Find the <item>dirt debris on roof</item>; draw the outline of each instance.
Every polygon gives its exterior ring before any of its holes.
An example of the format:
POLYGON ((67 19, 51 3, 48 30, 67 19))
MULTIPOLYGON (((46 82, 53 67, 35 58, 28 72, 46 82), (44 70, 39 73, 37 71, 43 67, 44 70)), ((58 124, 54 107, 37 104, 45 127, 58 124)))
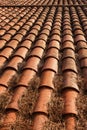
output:
POLYGON ((87 91, 87 28, 87 0, 18 0, 0 0, 0 130, 82 130, 87 129, 87 91))

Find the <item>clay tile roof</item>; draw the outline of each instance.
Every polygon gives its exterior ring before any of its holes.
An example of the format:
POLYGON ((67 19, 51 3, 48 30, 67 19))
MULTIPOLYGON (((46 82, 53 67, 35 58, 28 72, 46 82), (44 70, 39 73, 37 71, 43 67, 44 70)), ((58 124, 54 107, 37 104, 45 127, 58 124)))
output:
POLYGON ((44 130, 57 130, 55 129, 75 130, 75 128, 79 130, 87 129, 86 117, 87 111, 87 96, 86 98, 87 90, 87 0, 0 0, 0 108, 1 120, 0 130, 11 130, 14 126, 14 130, 42 130, 44 127, 44 130))

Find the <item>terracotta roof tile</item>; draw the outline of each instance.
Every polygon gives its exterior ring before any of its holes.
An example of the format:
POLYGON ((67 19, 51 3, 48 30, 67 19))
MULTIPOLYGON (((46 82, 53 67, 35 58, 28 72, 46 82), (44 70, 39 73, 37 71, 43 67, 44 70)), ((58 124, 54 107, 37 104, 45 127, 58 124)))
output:
POLYGON ((13 49, 8 47, 6 47, 0 54, 0 56, 5 57, 8 59, 9 57, 12 53, 13 49))
POLYGON ((6 42, 6 40, 2 39, 0 41, 0 49, 1 49, 5 46, 6 42))
MULTIPOLYGON (((0 81, 1 87, 5 87, 8 88, 8 85, 11 79, 12 79, 16 72, 14 72, 16 71, 12 69, 8 70, 10 69, 6 70, 5 71, 1 77, 0 76, 0 81)), ((3 93, 3 89, 1 92, 0 90, 0 93, 3 93)))
POLYGON ((65 58, 70 58, 75 59, 75 55, 73 50, 72 49, 72 48, 67 49, 69 48, 66 48, 65 50, 64 48, 62 60, 67 59, 65 58))
POLYGON ((7 43, 6 46, 7 47, 14 49, 12 50, 16 49, 19 43, 16 39, 13 39, 7 43))

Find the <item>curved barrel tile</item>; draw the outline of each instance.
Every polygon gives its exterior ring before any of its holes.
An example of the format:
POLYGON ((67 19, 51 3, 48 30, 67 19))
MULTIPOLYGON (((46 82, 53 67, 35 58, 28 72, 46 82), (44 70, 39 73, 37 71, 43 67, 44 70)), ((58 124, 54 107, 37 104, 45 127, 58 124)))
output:
POLYGON ((0 69, 4 66, 7 59, 6 57, 2 56, 0 56, 0 69))
MULTIPOLYGON (((12 58, 12 59, 5 68, 6 69, 12 69, 16 71, 18 71, 21 63, 23 62, 23 58, 16 56, 12 58)), ((15 74, 16 74, 16 73, 15 72, 15 74)))
POLYGON ((61 39, 59 35, 57 34, 55 34, 51 36, 51 40, 57 40, 60 44, 61 40, 61 39))
POLYGON ((87 68, 87 57, 85 58, 84 58, 80 61, 81 67, 82 69, 87 68))
POLYGON ((70 35, 64 35, 63 40, 62 42, 65 43, 67 41, 74 42, 72 36, 70 35))
POLYGON ((82 60, 83 58, 87 58, 87 49, 79 49, 78 53, 79 55, 79 59, 82 60))
POLYGON ((71 41, 67 41, 63 43, 61 50, 64 51, 66 49, 70 49, 75 50, 75 47, 74 47, 72 42, 71 41))
POLYGON ((75 36, 75 40, 76 44, 77 42, 82 41, 86 42, 86 40, 84 36, 82 35, 79 35, 75 36))
MULTIPOLYGON (((69 24, 66 24, 63 30, 63 31, 69 29, 67 30, 71 30, 71 26, 70 28, 69 24)), ((65 40, 66 38, 68 36, 65 36, 65 40)), ((71 40, 72 42, 72 39, 71 40)))
POLYGON ((33 43, 29 40, 27 40, 25 39, 20 46, 20 47, 24 47, 28 49, 30 49, 30 48, 32 44, 33 43))
POLYGON ((70 70, 76 73, 77 73, 77 68, 76 67, 75 60, 72 58, 66 57, 68 58, 63 59, 62 62, 62 72, 69 71, 70 70))
POLYGON ((37 105, 35 106, 37 106, 34 110, 34 114, 40 112, 40 113, 44 113, 48 115, 48 113, 47 106, 51 99, 52 89, 44 88, 40 88, 39 91, 39 97, 37 103, 37 105))
POLYGON ((67 35, 71 35, 72 37, 72 33, 71 30, 67 29, 66 29, 64 30, 63 31, 63 36, 67 35))
POLYGON ((45 71, 43 71, 41 75, 40 87, 39 88, 47 87, 48 88, 54 89, 53 78, 54 80, 55 73, 53 71, 47 70, 45 71))
POLYGON ((5 34, 6 30, 2 28, 0 31, 0 36, 3 36, 5 34))
POLYGON ((2 57, 6 57, 7 60, 11 55, 13 51, 13 49, 9 47, 7 47, 1 51, 0 56, 2 57))
POLYGON ((38 68, 37 64, 38 65, 40 61, 40 58, 39 58, 35 56, 36 57, 30 57, 26 64, 26 65, 23 69, 23 70, 28 69, 32 70, 36 72, 37 72, 38 68))
POLYGON ((42 34, 39 36, 39 40, 42 40, 47 41, 48 38, 46 34, 42 34))
MULTIPOLYGON (((54 24, 54 27, 53 27, 51 35, 52 35, 56 34, 60 36, 61 34, 60 29, 57 29, 54 24)), ((61 26, 61 22, 59 26, 60 27, 61 26)))
POLYGON ((44 25, 44 30, 40 33, 43 34, 44 34, 48 36, 49 34, 49 30, 47 28, 46 29, 44 25))
POLYGON ((4 34, 6 35, 2 36, 2 39, 6 39, 4 40, 9 41, 11 39, 11 35, 9 34, 4 34))
POLYGON ((65 88, 65 90, 68 89, 72 89, 78 92, 79 92, 79 89, 77 83, 77 74, 71 71, 66 71, 68 72, 63 73, 63 83, 62 88, 63 86, 62 90, 63 92, 65 88))
POLYGON ((2 39, 0 39, 0 49, 2 49, 6 44, 6 40, 2 39))
POLYGON ((36 57, 41 58, 43 54, 43 50, 44 52, 43 48, 42 48, 35 46, 30 55, 28 56, 31 57, 36 57))
POLYGON ((17 45, 18 47, 19 42, 18 41, 13 39, 13 40, 10 41, 6 46, 6 47, 10 47, 11 48, 16 49, 17 45))
POLYGON ((49 44, 48 49, 52 48, 56 48, 58 51, 60 48, 60 43, 58 41, 54 40, 49 42, 51 43, 49 44))
POLYGON ((75 61, 75 52, 71 49, 66 48, 66 49, 63 50, 63 55, 62 60, 64 60, 66 58, 73 58, 75 61))
POLYGON ((54 48, 49 48, 46 54, 45 59, 53 57, 54 58, 58 60, 59 60, 58 49, 54 48))
POLYGON ((53 58, 47 58, 45 63, 44 64, 43 69, 42 67, 42 72, 46 70, 51 70, 55 72, 56 73, 58 69, 58 63, 57 59, 53 58))
POLYGON ((16 34, 13 38, 13 39, 19 41, 17 42, 21 42, 22 41, 23 35, 19 34, 16 34))
POLYGON ((33 48, 37 47, 40 48, 38 47, 45 49, 46 45, 45 41, 43 40, 38 40, 37 42, 36 40, 35 46, 34 44, 33 48))
POLYGON ((26 55, 28 51, 28 49, 24 47, 22 47, 18 48, 18 50, 14 53, 13 57, 19 56, 20 57, 23 59, 25 59, 26 55))
POLYGON ((16 71, 12 69, 8 70, 10 69, 6 70, 0 78, 0 88, 1 86, 0 94, 4 93, 3 92, 4 87, 7 89, 10 82, 14 76, 16 72, 14 72, 16 71), (3 87, 3 88, 2 89, 2 87, 3 87))
POLYGON ((14 29, 10 29, 8 32, 11 36, 16 34, 16 30, 14 29))
POLYGON ((65 116, 66 114, 66 116, 70 114, 73 115, 77 116, 75 115, 77 115, 76 105, 76 101, 78 93, 75 92, 77 91, 69 90, 67 88, 67 90, 63 92, 64 103, 64 107, 63 116, 65 116))
MULTIPOLYGON (((20 87, 18 87, 15 91, 10 103, 8 105, 6 109, 6 111, 13 109, 14 110, 19 111, 19 104, 18 106, 19 103, 20 98, 21 100, 20 96, 21 98, 25 92, 26 94, 26 89, 27 91, 26 87, 22 86, 20 87)), ((9 114, 10 116, 10 113, 9 114)))
MULTIPOLYGON (((75 38, 77 35, 81 35, 84 36, 84 34, 82 30, 80 29, 76 30, 74 32, 75 38)), ((74 22, 74 24, 75 24, 75 23, 74 22)))
POLYGON ((77 48, 76 48, 78 52, 80 49, 87 49, 87 45, 86 42, 81 42, 83 41, 79 42, 78 41, 77 48))
POLYGON ((17 87, 22 87, 20 86, 28 87, 28 86, 30 82, 34 77, 36 73, 36 72, 32 70, 27 69, 23 71, 21 76, 17 85, 17 87))
POLYGON ((33 34, 29 34, 26 38, 26 39, 31 41, 32 43, 35 39, 37 37, 33 34))

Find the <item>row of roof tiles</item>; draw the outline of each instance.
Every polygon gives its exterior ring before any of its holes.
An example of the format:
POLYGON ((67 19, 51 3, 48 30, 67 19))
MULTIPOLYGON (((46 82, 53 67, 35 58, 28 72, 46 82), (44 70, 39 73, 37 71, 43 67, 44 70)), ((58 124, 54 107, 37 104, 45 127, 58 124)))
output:
MULTIPOLYGON (((0 24, 1 28, 0 33, 1 37, 0 42, 0 67, 1 71, 0 76, 0 94, 1 94, 9 89, 10 82, 14 76, 16 76, 21 71, 20 75, 19 80, 16 86, 15 85, 15 90, 10 102, 6 109, 7 112, 5 117, 4 124, 13 123, 16 121, 17 116, 17 112, 20 112, 19 108, 18 103, 23 94, 27 89, 32 78, 39 72, 39 66, 42 60, 44 60, 43 67, 41 68, 41 73, 39 90, 39 94, 33 113, 34 117, 33 124, 33 130, 41 130, 44 122, 48 120, 48 109, 47 104, 50 102, 52 93, 55 88, 54 87, 53 80, 56 73, 58 73, 59 65, 59 61, 62 60, 62 65, 61 69, 63 77, 62 94, 64 98, 64 108, 63 115, 65 118, 66 130, 70 130, 74 129, 77 115, 76 103, 76 99, 78 95, 79 89, 77 82, 78 74, 76 59, 76 53, 78 54, 78 58, 80 63, 81 71, 83 73, 85 85, 87 81, 85 78, 87 74, 87 60, 87 46, 86 41, 87 43, 86 34, 86 20, 87 20, 85 11, 87 8, 75 7, 77 8, 71 7, 70 8, 64 7, 66 8, 58 7, 59 8, 53 7, 48 7, 44 8, 42 7, 38 8, 36 7, 32 8, 30 7, 26 9, 25 7, 21 8, 17 8, 10 7, 12 8, 0 8, 0 12, 1 18, 0 24), (20 67, 24 60, 25 62, 24 66, 20 67), (62 58, 60 58, 60 51, 62 55, 62 58), (13 15, 9 13, 12 11, 13 15)), ((67 1, 72 5, 72 0, 71 2, 67 1)), ((53 2, 50 0, 50 4, 53 2)), ((54 1, 55 3, 58 1, 54 1)), ((86 90, 86 84, 85 87, 86 90)))
POLYGON ((63 21, 64 19, 63 26, 63 30, 65 30, 61 33, 63 33, 62 40, 63 38, 62 42, 63 41, 62 47, 67 41, 67 48, 63 49, 62 67, 63 78, 63 82, 62 86, 63 86, 62 90, 62 94, 64 99, 64 109, 63 113, 65 120, 65 124, 66 130, 70 130, 75 128, 76 117, 77 115, 76 101, 78 94, 79 90, 77 82, 78 72, 76 64, 76 60, 74 47, 74 42, 73 38, 72 29, 70 21, 70 17, 69 10, 68 8, 65 8, 65 12, 63 16, 63 21), (69 46, 68 41, 70 42, 71 46, 69 46), (68 33, 66 32, 69 31, 68 33))

